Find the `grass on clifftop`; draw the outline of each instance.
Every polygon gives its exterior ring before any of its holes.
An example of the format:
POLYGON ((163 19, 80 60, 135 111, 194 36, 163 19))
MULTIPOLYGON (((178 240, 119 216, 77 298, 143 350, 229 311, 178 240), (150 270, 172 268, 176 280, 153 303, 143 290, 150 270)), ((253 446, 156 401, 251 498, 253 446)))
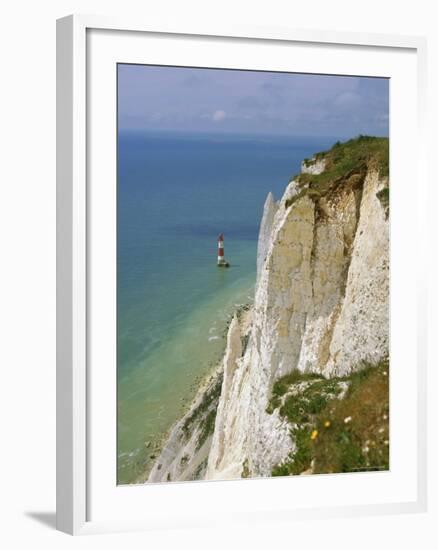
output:
MULTIPOLYGON (((313 157, 317 160, 325 160, 326 166, 324 171, 320 174, 300 174, 294 177, 303 188, 296 196, 286 202, 286 209, 301 196, 305 194, 314 200, 322 198, 341 185, 348 185, 354 189, 362 184, 367 169, 377 169, 381 177, 387 177, 389 173, 389 139, 383 137, 361 136, 343 143, 337 142, 330 150, 318 153, 313 157)), ((305 159, 304 163, 308 165, 311 159, 305 159)))
POLYGON ((362 135, 343 143, 338 142, 328 151, 317 153, 315 156, 316 160, 324 159, 326 163, 326 169, 321 175, 301 174, 300 177, 308 178, 314 181, 322 181, 326 179, 334 179, 341 177, 364 164, 379 170, 381 177, 389 176, 389 142, 388 138, 381 137, 365 136, 362 135))
MULTIPOLYGON (((385 470, 389 469, 389 364, 387 359, 376 366, 368 366, 346 377, 320 381, 320 388, 325 388, 321 399, 313 409, 305 404, 304 392, 294 398, 296 403, 301 403, 298 407, 289 408, 281 407, 279 412, 291 422, 291 434, 297 447, 287 460, 273 468, 272 476, 298 475, 304 473, 330 473, 385 470), (348 382, 349 386, 345 395, 341 400, 330 396, 325 385, 329 382, 336 383, 336 381, 348 382)), ((317 393, 315 390, 312 398, 316 398, 317 393)), ((314 382, 313 389, 317 389, 314 382)))

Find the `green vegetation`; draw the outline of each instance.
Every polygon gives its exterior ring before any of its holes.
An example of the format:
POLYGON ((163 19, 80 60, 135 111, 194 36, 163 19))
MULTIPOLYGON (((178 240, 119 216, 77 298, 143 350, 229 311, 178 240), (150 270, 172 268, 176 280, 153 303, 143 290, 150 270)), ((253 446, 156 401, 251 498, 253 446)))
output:
POLYGON ((287 392, 291 385, 301 382, 310 381, 321 378, 321 375, 316 373, 303 373, 297 369, 294 369, 291 373, 287 374, 279 379, 275 382, 273 387, 272 394, 275 396, 283 396, 287 392))
MULTIPOLYGON (((214 409, 214 414, 215 416, 221 391, 223 377, 220 373, 205 393, 204 394, 200 403, 185 420, 183 425, 182 430, 186 438, 190 436, 194 423, 202 418, 201 424, 202 428, 202 435, 207 430, 208 430, 212 420, 211 413, 214 409)), ((213 420, 213 426, 214 424, 214 418, 213 420)))
POLYGON ((310 422, 313 416, 321 412, 326 406, 329 401, 341 393, 342 388, 336 380, 331 380, 321 379, 312 383, 297 395, 288 396, 280 409, 280 415, 287 418, 290 423, 301 424, 310 422))
MULTIPOLYGON (((321 379, 306 385, 301 393, 287 397, 284 404, 280 408, 280 414, 291 422, 291 436, 295 442, 296 447, 287 460, 273 468, 272 476, 296 475, 311 470, 312 473, 324 473, 384 470, 389 469, 389 362, 385 359, 376 366, 364 365, 352 374, 343 378, 321 379), (348 382, 348 390, 341 400, 335 398, 341 381, 348 382)), ((286 383, 283 376, 278 387, 286 395, 289 389, 284 390, 286 383)), ((298 375, 294 374, 294 385, 299 381, 298 375)), ((271 402, 280 397, 273 395, 271 402)))
POLYGON ((290 373, 282 377, 275 382, 272 391, 272 397, 268 406, 267 411, 270 415, 273 411, 273 410, 279 407, 281 403, 281 397, 285 395, 292 385, 301 382, 309 381, 322 378, 320 377, 322 376, 314 373, 302 373, 298 370, 295 370, 290 373))
POLYGON ((199 450, 205 442, 209 436, 213 433, 215 425, 215 421, 217 413, 217 407, 213 408, 202 420, 200 424, 201 433, 200 433, 197 444, 197 450, 199 450))
POLYGON ((198 466, 195 471, 193 475, 193 480, 196 480, 201 479, 202 474, 204 473, 207 467, 208 457, 202 461, 198 466))
POLYGON ((241 355, 242 357, 244 356, 249 342, 250 335, 249 331, 247 334, 243 335, 241 339, 242 345, 242 351, 241 355))
POLYGON ((272 477, 280 476, 297 475, 302 473, 310 468, 312 459, 311 432, 310 428, 306 426, 302 427, 297 427, 292 429, 291 434, 296 444, 296 449, 294 453, 292 453, 288 461, 274 467, 272 471, 272 477))
POLYGON ((386 218, 387 216, 388 218, 389 210, 389 186, 387 186, 378 191, 376 195, 377 197, 380 201, 385 211, 386 218))
POLYGON ((316 422, 316 430, 321 433, 321 437, 317 437, 314 443, 314 473, 321 473, 382 470, 389 470, 389 361, 382 361, 378 367, 368 367, 350 377, 351 383, 346 397, 327 409, 325 413, 326 418, 319 417, 316 422), (324 422, 330 421, 329 428, 324 428, 324 422))
POLYGON ((235 312, 235 316, 236 315, 238 320, 241 321, 244 314, 245 313, 251 309, 251 303, 247 303, 238 306, 235 312))
MULTIPOLYGON (((305 195, 315 201, 328 196, 340 187, 353 189, 360 189, 368 169, 375 169, 379 171, 381 177, 389 177, 389 142, 388 138, 361 136, 343 143, 337 142, 330 150, 315 154, 315 160, 325 159, 326 169, 320 174, 300 174, 294 177, 301 189, 295 197, 287 200, 285 204, 286 209, 301 197, 305 195)), ((311 159, 305 159, 304 164, 309 165, 311 159)))
POLYGON ((248 459, 246 458, 243 463, 242 468, 241 478, 248 478, 250 477, 250 473, 248 459))

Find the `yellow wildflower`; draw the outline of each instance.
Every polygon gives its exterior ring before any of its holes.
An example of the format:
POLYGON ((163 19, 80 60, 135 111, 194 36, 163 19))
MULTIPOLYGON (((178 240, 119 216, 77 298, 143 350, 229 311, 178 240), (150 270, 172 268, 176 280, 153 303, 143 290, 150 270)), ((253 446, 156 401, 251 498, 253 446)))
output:
POLYGON ((324 422, 324 425, 327 429, 331 424, 332 423, 328 420, 324 422))
POLYGON ((317 430, 313 430, 310 437, 312 439, 310 440, 314 440, 316 439, 318 435, 318 431, 317 430))

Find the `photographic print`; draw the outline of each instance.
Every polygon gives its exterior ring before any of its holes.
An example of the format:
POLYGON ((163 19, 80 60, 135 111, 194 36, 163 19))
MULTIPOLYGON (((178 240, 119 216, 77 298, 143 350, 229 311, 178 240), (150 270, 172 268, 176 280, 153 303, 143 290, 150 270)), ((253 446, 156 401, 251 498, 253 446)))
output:
POLYGON ((118 485, 363 472, 389 470, 389 207, 389 79, 381 78, 241 70, 117 64, 117 479, 118 485))

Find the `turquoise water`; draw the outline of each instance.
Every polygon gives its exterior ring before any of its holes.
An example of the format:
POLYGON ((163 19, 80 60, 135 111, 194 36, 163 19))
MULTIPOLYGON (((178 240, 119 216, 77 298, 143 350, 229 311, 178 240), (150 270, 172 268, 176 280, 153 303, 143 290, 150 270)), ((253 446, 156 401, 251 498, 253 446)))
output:
POLYGON ((118 482, 127 483, 138 481, 150 462, 155 442, 159 441, 181 415, 196 392, 197 382, 221 359, 227 322, 236 305, 251 302, 255 283, 257 237, 264 201, 269 190, 279 199, 292 174, 298 173, 301 160, 332 145, 333 139, 309 139, 225 137, 129 133, 121 133, 118 146, 118 297, 118 482), (216 268, 217 237, 222 231, 225 236, 225 257, 232 264, 229 269, 216 268))

